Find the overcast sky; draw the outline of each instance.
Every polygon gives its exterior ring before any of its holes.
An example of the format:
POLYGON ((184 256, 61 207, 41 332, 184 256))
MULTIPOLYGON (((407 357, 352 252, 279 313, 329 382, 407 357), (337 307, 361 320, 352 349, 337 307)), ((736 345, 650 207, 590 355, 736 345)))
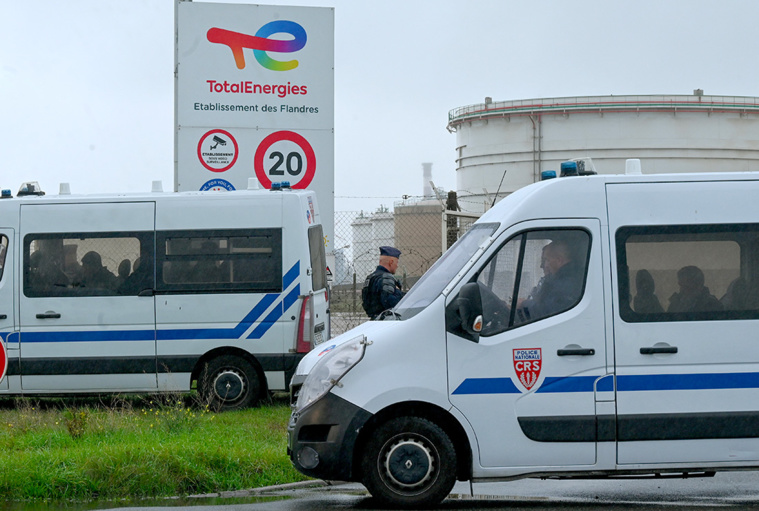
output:
MULTIPOLYGON (((445 130, 449 110, 481 102, 489 95, 494 101, 588 95, 691 94, 697 87, 712 95, 759 96, 759 68, 756 64, 758 3, 753 0, 654 0, 618 1, 609 0, 453 1, 273 0, 249 3, 335 7, 335 190, 337 211, 365 210, 422 193, 422 162, 433 162, 433 182, 444 189, 456 189, 455 136, 445 130)), ((59 182, 70 182, 74 193, 150 191, 151 180, 162 179, 166 190, 173 189, 174 77, 174 0, 0 0, 0 129, 3 157, 0 161, 0 187, 16 191, 23 180, 37 180, 48 193, 57 193, 59 182)))

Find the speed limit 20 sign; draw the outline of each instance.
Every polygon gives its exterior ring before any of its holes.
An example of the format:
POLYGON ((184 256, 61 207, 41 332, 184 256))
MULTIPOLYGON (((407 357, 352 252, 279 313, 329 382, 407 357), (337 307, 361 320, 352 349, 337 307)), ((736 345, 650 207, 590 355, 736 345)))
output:
POLYGON ((272 182, 281 181, 289 181, 293 189, 306 189, 311 183, 315 175, 317 162, 314 150, 309 142, 301 135, 292 131, 278 131, 269 135, 258 145, 254 158, 254 169, 259 182, 266 188, 271 188, 272 182))

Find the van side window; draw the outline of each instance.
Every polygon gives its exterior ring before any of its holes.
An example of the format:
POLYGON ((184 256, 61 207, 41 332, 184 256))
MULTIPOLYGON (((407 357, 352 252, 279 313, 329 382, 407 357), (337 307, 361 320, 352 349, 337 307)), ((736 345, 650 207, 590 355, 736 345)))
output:
POLYGON ((130 288, 138 277, 144 275, 143 287, 152 289, 152 245, 152 233, 101 233, 29 234, 24 239, 24 294, 29 297, 136 295, 143 288, 130 288))
POLYGON ((620 309, 620 317, 627 322, 692 321, 759 318, 759 224, 731 224, 725 225, 625 227, 617 230, 616 239, 620 309))
POLYGON ((282 236, 281 229, 271 229, 164 231, 157 233, 157 274, 158 282, 157 291, 167 293, 260 292, 282 292, 282 236))
POLYGON ((308 234, 310 258, 310 262, 312 270, 312 289, 315 291, 327 288, 326 257, 324 243, 323 231, 321 225, 316 225, 308 228, 308 234))
POLYGON ((590 250, 590 234, 580 229, 559 229, 524 232, 514 237, 501 247, 479 274, 477 278, 481 290, 484 324, 481 335, 492 335, 513 327, 532 322, 564 312, 574 307, 583 296, 590 250))
POLYGON ((5 235, 0 235, 0 280, 2 279, 8 245, 8 239, 5 235))

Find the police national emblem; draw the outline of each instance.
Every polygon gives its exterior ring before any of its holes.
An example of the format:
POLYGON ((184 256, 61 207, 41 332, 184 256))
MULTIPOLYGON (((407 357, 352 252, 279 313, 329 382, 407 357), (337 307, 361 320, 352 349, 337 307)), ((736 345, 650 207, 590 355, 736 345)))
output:
POLYGON ((542 366, 542 353, 541 348, 531 348, 529 349, 513 349, 513 359, 514 367, 518 380, 528 391, 532 389, 539 379, 542 366))

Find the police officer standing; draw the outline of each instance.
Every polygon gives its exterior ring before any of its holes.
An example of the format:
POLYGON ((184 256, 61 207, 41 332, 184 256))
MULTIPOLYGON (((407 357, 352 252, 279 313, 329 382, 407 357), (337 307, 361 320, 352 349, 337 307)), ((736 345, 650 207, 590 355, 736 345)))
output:
POLYGON ((394 275, 398 267, 400 252, 397 248, 386 246, 381 246, 379 264, 374 272, 366 277, 362 291, 362 305, 369 318, 374 319, 382 312, 395 306, 403 296, 400 283, 395 279, 394 275))

